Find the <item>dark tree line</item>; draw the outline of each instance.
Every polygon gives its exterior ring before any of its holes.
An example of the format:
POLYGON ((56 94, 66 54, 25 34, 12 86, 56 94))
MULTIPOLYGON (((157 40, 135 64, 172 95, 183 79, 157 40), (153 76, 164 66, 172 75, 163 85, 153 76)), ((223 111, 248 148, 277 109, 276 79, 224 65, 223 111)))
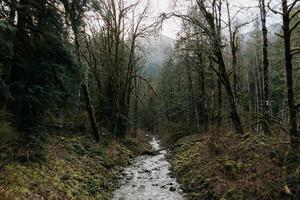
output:
POLYGON ((55 127, 78 126, 85 125, 85 119, 88 119, 92 134, 95 140, 99 141, 102 129, 106 128, 117 136, 123 137, 127 129, 133 127, 132 122, 137 120, 137 104, 139 93, 137 89, 138 85, 148 85, 147 80, 140 75, 143 67, 143 52, 140 47, 139 40, 145 36, 153 34, 158 24, 145 19, 149 18, 149 1, 142 10, 138 2, 132 2, 124 0, 43 0, 39 1, 33 0, 0 0, 0 41, 1 45, 0 52, 0 79, 1 111, 8 116, 5 120, 11 122, 16 129, 25 136, 41 138, 45 136, 44 130, 55 127), (135 115, 134 120, 131 118, 133 111, 135 115))

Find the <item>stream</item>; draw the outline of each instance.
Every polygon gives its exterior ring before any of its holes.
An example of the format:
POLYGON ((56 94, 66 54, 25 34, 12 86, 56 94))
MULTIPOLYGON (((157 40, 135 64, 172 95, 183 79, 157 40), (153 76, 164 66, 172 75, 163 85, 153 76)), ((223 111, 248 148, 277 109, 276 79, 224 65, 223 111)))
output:
MULTIPOLYGON (((169 169, 170 165, 165 157, 167 152, 166 150, 161 150, 158 155, 150 156, 140 156, 134 159, 133 164, 126 168, 124 170, 122 174, 123 177, 120 182, 120 186, 116 191, 115 189, 113 200, 184 200, 183 195, 179 185, 174 177, 172 177, 169 169)), ((158 140, 154 136, 150 143, 154 151, 160 150, 160 145, 158 140)))

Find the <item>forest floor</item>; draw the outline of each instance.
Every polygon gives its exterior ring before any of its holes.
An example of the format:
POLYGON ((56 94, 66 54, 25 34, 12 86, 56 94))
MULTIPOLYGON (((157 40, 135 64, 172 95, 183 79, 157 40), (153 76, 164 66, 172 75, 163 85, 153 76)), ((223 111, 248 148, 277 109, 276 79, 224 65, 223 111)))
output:
POLYGON ((147 138, 143 132, 138 139, 128 138, 121 141, 109 138, 102 139, 100 143, 96 143, 88 136, 82 135, 65 135, 57 134, 50 139, 46 146, 46 156, 44 161, 28 162, 20 162, 16 161, 0 166, 0 200, 12 200, 16 199, 21 200, 40 200, 44 199, 51 200, 62 199, 66 200, 73 199, 96 199, 107 200, 112 198, 112 193, 120 175, 120 171, 131 162, 129 160, 142 152, 149 149, 147 138))
POLYGON ((241 136, 231 133, 216 134, 211 132, 206 134, 188 136, 180 139, 171 148, 171 153, 169 157, 172 167, 173 172, 182 186, 187 198, 192 200, 199 199, 226 199, 230 200, 253 199, 300 199, 295 194, 299 192, 300 180, 300 164, 289 164, 287 157, 287 153, 289 150, 289 145, 288 138, 284 137, 248 134, 241 136))

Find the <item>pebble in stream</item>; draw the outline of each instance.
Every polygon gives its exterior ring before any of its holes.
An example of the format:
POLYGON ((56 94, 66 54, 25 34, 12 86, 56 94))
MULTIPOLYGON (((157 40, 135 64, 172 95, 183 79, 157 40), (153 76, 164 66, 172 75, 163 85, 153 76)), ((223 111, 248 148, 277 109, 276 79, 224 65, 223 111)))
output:
MULTIPOLYGON (((135 159, 132 165, 126 168, 123 173, 124 177, 121 181, 121 187, 114 192, 113 200, 184 200, 180 187, 175 178, 171 177, 169 168, 169 164, 165 157, 166 152, 165 150, 160 152, 160 154, 155 156, 140 156, 135 159)), ((159 150, 160 148, 158 140, 154 136, 150 143, 154 151, 155 150, 159 150)))

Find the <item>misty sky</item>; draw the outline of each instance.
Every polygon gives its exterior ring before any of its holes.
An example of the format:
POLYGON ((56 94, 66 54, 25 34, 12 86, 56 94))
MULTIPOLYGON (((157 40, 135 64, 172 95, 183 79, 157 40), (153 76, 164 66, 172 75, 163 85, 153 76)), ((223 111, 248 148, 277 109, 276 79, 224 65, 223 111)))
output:
MULTIPOLYGON (((175 10, 173 0, 151 0, 151 4, 153 12, 156 16, 159 16, 161 12, 162 13, 167 13, 175 10)), ((180 29, 180 20, 176 19, 172 18, 174 19, 170 19, 165 22, 163 27, 162 34, 166 35, 173 38, 176 38, 176 34, 180 29)), ((241 7, 254 7, 258 5, 258 0, 230 0, 231 8, 232 6, 231 11, 232 15, 241 7)), ((258 15, 258 9, 256 8, 251 8, 253 9, 248 10, 243 13, 240 13, 238 16, 240 22, 245 22, 254 18, 258 15)), ((278 23, 280 19, 279 16, 275 16, 269 12, 268 22, 269 24, 278 23)), ((251 25, 245 28, 244 28, 246 32, 250 30, 251 29, 251 25)))

